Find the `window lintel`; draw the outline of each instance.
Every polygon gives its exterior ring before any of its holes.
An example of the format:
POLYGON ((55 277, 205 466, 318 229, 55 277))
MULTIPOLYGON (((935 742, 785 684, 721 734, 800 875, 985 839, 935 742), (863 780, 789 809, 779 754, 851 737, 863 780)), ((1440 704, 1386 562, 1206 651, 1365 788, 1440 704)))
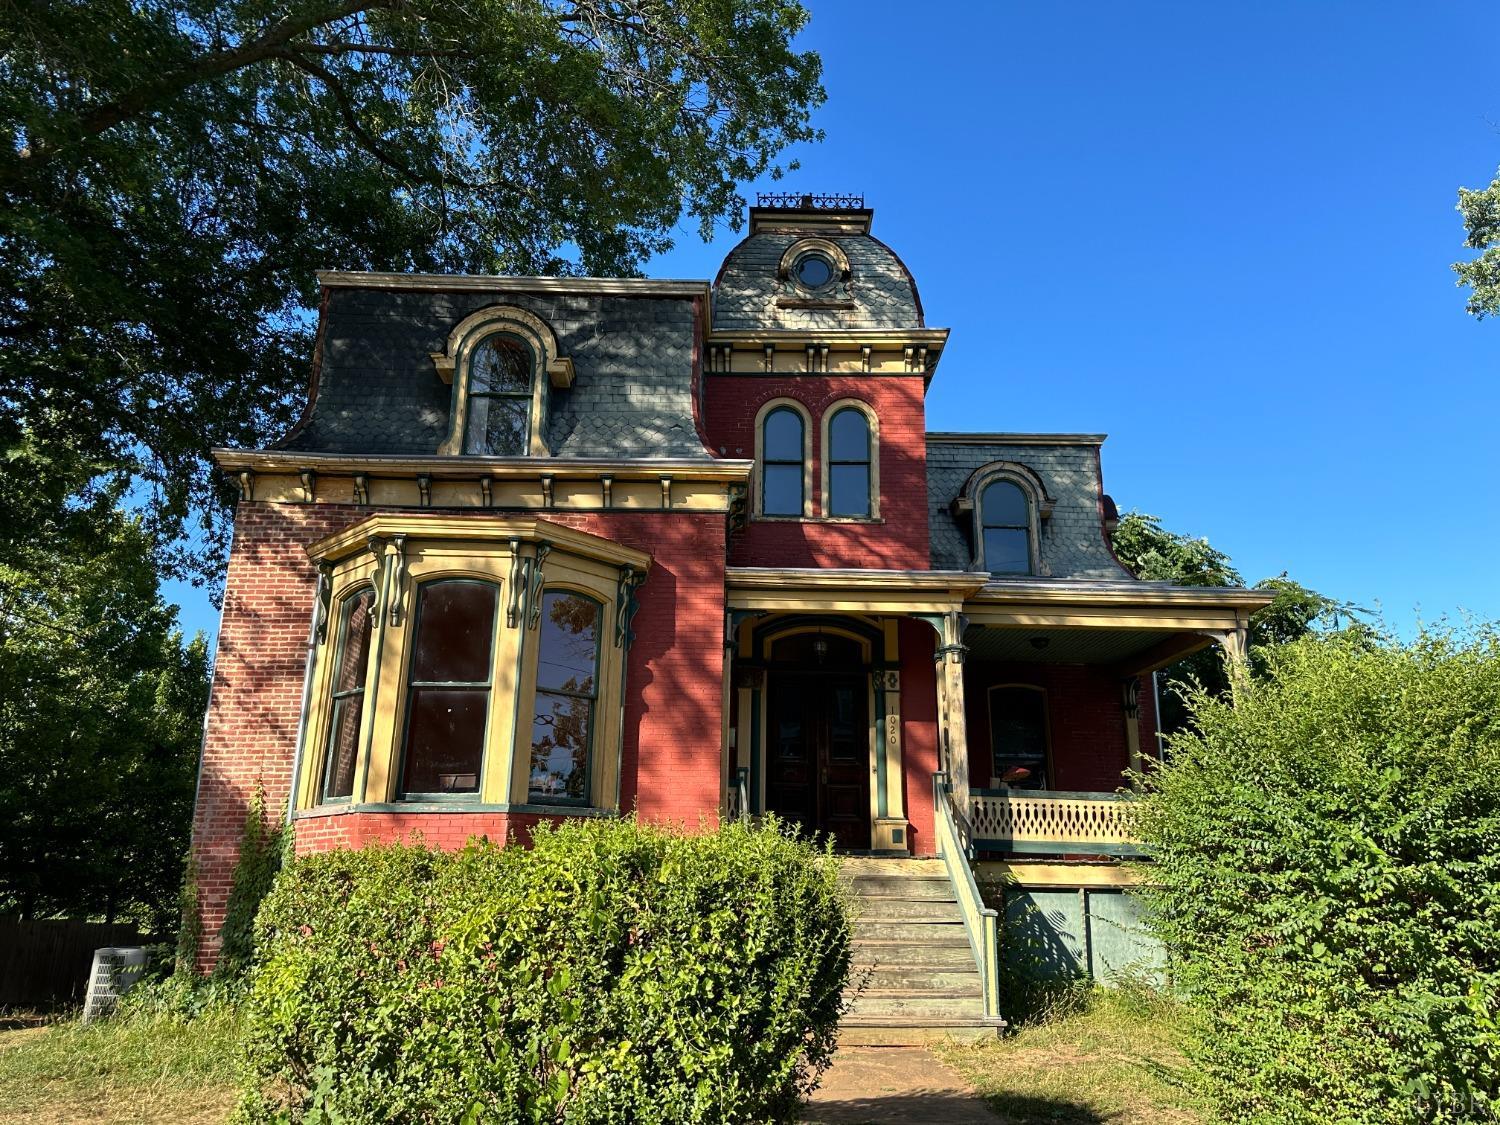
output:
POLYGON ((1050 520, 1055 507, 1055 500, 1048 492, 1040 476, 1028 466, 1017 462, 998 461, 987 464, 974 471, 965 482, 960 494, 951 501, 950 510, 955 517, 972 518, 981 495, 987 486, 999 480, 1007 480, 1020 486, 1035 508, 1039 519, 1050 520))

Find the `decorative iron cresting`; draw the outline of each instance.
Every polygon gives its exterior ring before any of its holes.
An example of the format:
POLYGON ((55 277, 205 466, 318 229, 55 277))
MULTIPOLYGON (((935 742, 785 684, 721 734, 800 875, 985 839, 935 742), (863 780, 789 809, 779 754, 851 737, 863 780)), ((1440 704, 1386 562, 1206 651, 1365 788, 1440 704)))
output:
POLYGON ((863 194, 845 193, 757 193, 757 207, 769 209, 808 210, 837 210, 862 209, 866 206, 863 194))

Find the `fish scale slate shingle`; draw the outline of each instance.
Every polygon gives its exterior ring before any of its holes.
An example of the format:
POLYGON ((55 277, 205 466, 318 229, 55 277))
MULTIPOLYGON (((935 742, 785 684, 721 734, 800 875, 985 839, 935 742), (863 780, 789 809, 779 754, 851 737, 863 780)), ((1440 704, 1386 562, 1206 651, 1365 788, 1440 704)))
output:
POLYGON ((761 231, 743 240, 727 257, 714 287, 714 327, 718 329, 804 329, 909 328, 923 325, 919 298, 909 273, 894 252, 870 235, 828 234, 821 232, 761 231), (849 261, 851 275, 846 294, 855 307, 848 309, 806 309, 777 307, 778 296, 807 296, 777 277, 779 262, 789 246, 813 233, 839 244, 849 261))
POLYGON ((934 569, 967 569, 973 560, 972 532, 967 519, 960 521, 949 508, 975 470, 993 462, 1006 461, 1025 465, 1039 477, 1055 503, 1051 519, 1043 521, 1039 546, 1045 577, 1080 579, 1133 579, 1117 562, 1104 541, 1098 505, 1099 486, 1095 446, 1084 444, 1009 444, 986 441, 978 434, 974 443, 929 440, 926 446, 931 554, 934 569))
POLYGON ((306 424, 290 433, 281 448, 311 452, 430 456, 449 433, 451 390, 436 374, 429 353, 443 351, 450 329, 472 313, 497 304, 524 308, 546 321, 556 334, 561 354, 573 360, 576 378, 572 389, 551 392, 545 435, 555 457, 669 457, 710 459, 694 424, 692 397, 695 314, 692 301, 672 298, 431 291, 343 287, 331 289, 325 319, 318 399, 306 424))

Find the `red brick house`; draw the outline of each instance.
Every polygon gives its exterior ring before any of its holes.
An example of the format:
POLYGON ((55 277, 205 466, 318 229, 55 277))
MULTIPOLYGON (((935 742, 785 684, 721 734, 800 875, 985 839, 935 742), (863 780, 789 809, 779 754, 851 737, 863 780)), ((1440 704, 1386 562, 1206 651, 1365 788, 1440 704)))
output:
MULTIPOLYGON (((208 957, 212 959, 246 808, 257 783, 290 819, 299 853, 420 834, 437 845, 520 835, 541 818, 637 814, 690 825, 773 812, 871 857, 946 857, 917 870, 973 954, 961 969, 984 994, 966 1006, 953 988, 935 990, 935 1027, 993 1019, 993 920, 979 904, 967 858, 987 853, 1025 867, 1042 885, 1068 884, 1061 857, 1106 856, 1130 850, 1116 794, 1131 763, 1156 746, 1149 672, 1215 640, 1242 655, 1247 617, 1267 599, 1256 591, 1177 588, 1135 580, 1110 550, 1114 505, 1102 490, 1099 434, 927 433, 923 396, 938 372, 949 330, 927 326, 916 283, 896 254, 873 236, 862 201, 798 197, 751 209, 749 231, 711 282, 326 273, 305 416, 273 449, 215 452, 240 489, 193 837, 208 957)), ((892 895, 891 925, 921 924, 923 895, 892 895)), ((875 898, 913 865, 860 868, 875 898)))

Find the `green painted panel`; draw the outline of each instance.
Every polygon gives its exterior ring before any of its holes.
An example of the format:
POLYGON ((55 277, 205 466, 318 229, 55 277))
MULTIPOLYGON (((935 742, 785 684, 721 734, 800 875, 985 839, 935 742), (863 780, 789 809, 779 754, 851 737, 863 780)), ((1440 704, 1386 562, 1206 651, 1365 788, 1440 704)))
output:
POLYGON ((1142 978, 1159 987, 1166 984, 1166 963, 1163 948, 1144 922, 1144 905, 1139 896, 1119 891, 1090 890, 1087 897, 1092 955, 1092 974, 1096 980, 1106 984, 1124 977, 1142 978))
POLYGON ((1007 970, 1027 977, 1042 978, 1071 975, 1084 971, 1105 986, 1126 977, 1142 978, 1158 986, 1166 985, 1165 952, 1143 922, 1143 905, 1138 897, 1113 888, 1053 889, 1012 887, 1004 890, 1005 928, 1002 937, 1002 954, 1007 970))

